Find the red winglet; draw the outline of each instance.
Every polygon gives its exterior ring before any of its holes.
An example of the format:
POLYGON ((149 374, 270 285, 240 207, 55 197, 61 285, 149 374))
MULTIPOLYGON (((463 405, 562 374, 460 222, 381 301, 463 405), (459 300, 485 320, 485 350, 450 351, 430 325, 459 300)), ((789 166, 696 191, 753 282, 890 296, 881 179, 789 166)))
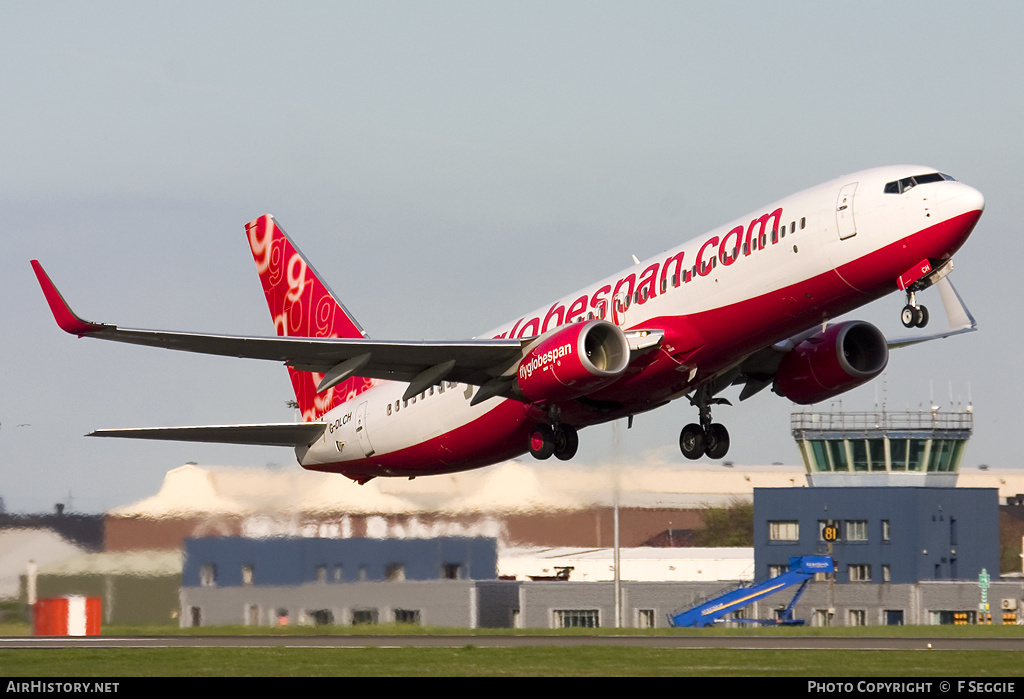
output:
POLYGON ((59 327, 66 332, 81 337, 95 332, 102 329, 102 325, 85 321, 78 317, 70 308, 37 260, 32 260, 31 264, 55 319, 59 327))

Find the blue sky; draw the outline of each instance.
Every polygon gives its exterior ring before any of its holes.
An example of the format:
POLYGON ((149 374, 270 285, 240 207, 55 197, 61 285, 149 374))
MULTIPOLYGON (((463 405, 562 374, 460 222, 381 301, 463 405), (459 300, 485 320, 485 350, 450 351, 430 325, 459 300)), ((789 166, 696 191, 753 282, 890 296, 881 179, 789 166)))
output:
MULTIPOLYGON (((789 193, 851 171, 884 164, 919 163, 947 172, 984 192, 988 208, 951 277, 981 325, 981 332, 895 352, 884 377, 843 397, 847 409, 973 401, 977 428, 964 465, 1018 466, 1013 431, 1022 423, 1015 248, 1021 214, 1019 187, 1024 141, 1024 72, 1016 34, 1024 22, 1024 6, 1017 2, 714 3, 656 2, 383 2, 264 3, 11 2, 0 5, 0 314, 5 331, 0 342, 0 496, 13 511, 48 509, 58 500, 86 512, 126 504, 155 492, 166 471, 184 463, 296 466, 289 450, 83 439, 92 428, 291 420, 287 372, 269 363, 187 355, 72 338, 55 328, 27 262, 38 257, 81 316, 127 326, 264 335, 273 331, 242 231, 245 221, 273 212, 372 337, 454 339, 475 335, 626 266, 789 193)), ((786 400, 766 394, 714 413, 734 434, 730 459, 739 464, 797 463, 786 400)), ((681 402, 637 418, 621 447, 634 459, 653 449, 676 455, 678 431, 694 414, 681 402)), ((903 299, 896 294, 855 315, 896 333, 903 299)), ((580 460, 600 460, 612 441, 610 427, 583 431, 580 460)))

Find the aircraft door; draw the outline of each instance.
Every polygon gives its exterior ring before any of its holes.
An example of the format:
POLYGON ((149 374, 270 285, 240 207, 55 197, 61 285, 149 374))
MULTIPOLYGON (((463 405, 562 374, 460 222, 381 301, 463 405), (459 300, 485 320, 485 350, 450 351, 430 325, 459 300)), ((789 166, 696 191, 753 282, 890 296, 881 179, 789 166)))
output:
POLYGON ((844 240, 856 235, 856 225, 854 217, 854 196, 858 183, 846 184, 841 190, 837 199, 836 210, 837 225, 840 239, 844 240))
POLYGON ((358 442, 366 457, 373 455, 374 451, 369 439, 366 427, 366 422, 367 402, 363 401, 357 408, 355 430, 358 442))

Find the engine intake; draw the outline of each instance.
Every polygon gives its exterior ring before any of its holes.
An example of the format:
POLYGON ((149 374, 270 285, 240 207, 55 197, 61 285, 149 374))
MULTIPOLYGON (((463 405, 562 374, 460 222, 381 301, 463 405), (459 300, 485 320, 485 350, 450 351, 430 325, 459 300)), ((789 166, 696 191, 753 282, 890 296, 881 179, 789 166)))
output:
POLYGON ((630 351, 626 337, 619 327, 608 321, 596 319, 557 328, 542 336, 531 346, 519 364, 516 380, 517 390, 527 402, 548 402, 574 399, 609 385, 622 375, 629 363, 630 351))
POLYGON ((888 347, 884 335, 872 324, 862 321, 848 321, 831 327, 799 343, 780 363, 775 380, 774 391, 798 404, 811 404, 825 400, 863 384, 877 376, 885 369, 888 359, 888 347))

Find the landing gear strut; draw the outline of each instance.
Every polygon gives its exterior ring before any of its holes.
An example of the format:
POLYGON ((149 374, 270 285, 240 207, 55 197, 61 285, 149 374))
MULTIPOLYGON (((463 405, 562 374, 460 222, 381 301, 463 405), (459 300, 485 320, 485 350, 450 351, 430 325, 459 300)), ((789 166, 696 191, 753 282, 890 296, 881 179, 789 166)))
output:
POLYGON ((907 303, 901 313, 901 320, 905 327, 909 328, 916 327, 922 328, 927 325, 929 318, 929 313, 925 306, 917 304, 915 292, 909 289, 907 291, 907 303))
POLYGON ((681 451, 686 458, 693 460, 706 456, 712 459, 721 459, 727 454, 730 444, 729 433, 723 424, 711 422, 710 404, 729 404, 725 399, 712 399, 706 386, 698 390, 696 397, 691 399, 691 403, 699 408, 700 418, 700 424, 687 424, 681 432, 679 442, 681 451))

